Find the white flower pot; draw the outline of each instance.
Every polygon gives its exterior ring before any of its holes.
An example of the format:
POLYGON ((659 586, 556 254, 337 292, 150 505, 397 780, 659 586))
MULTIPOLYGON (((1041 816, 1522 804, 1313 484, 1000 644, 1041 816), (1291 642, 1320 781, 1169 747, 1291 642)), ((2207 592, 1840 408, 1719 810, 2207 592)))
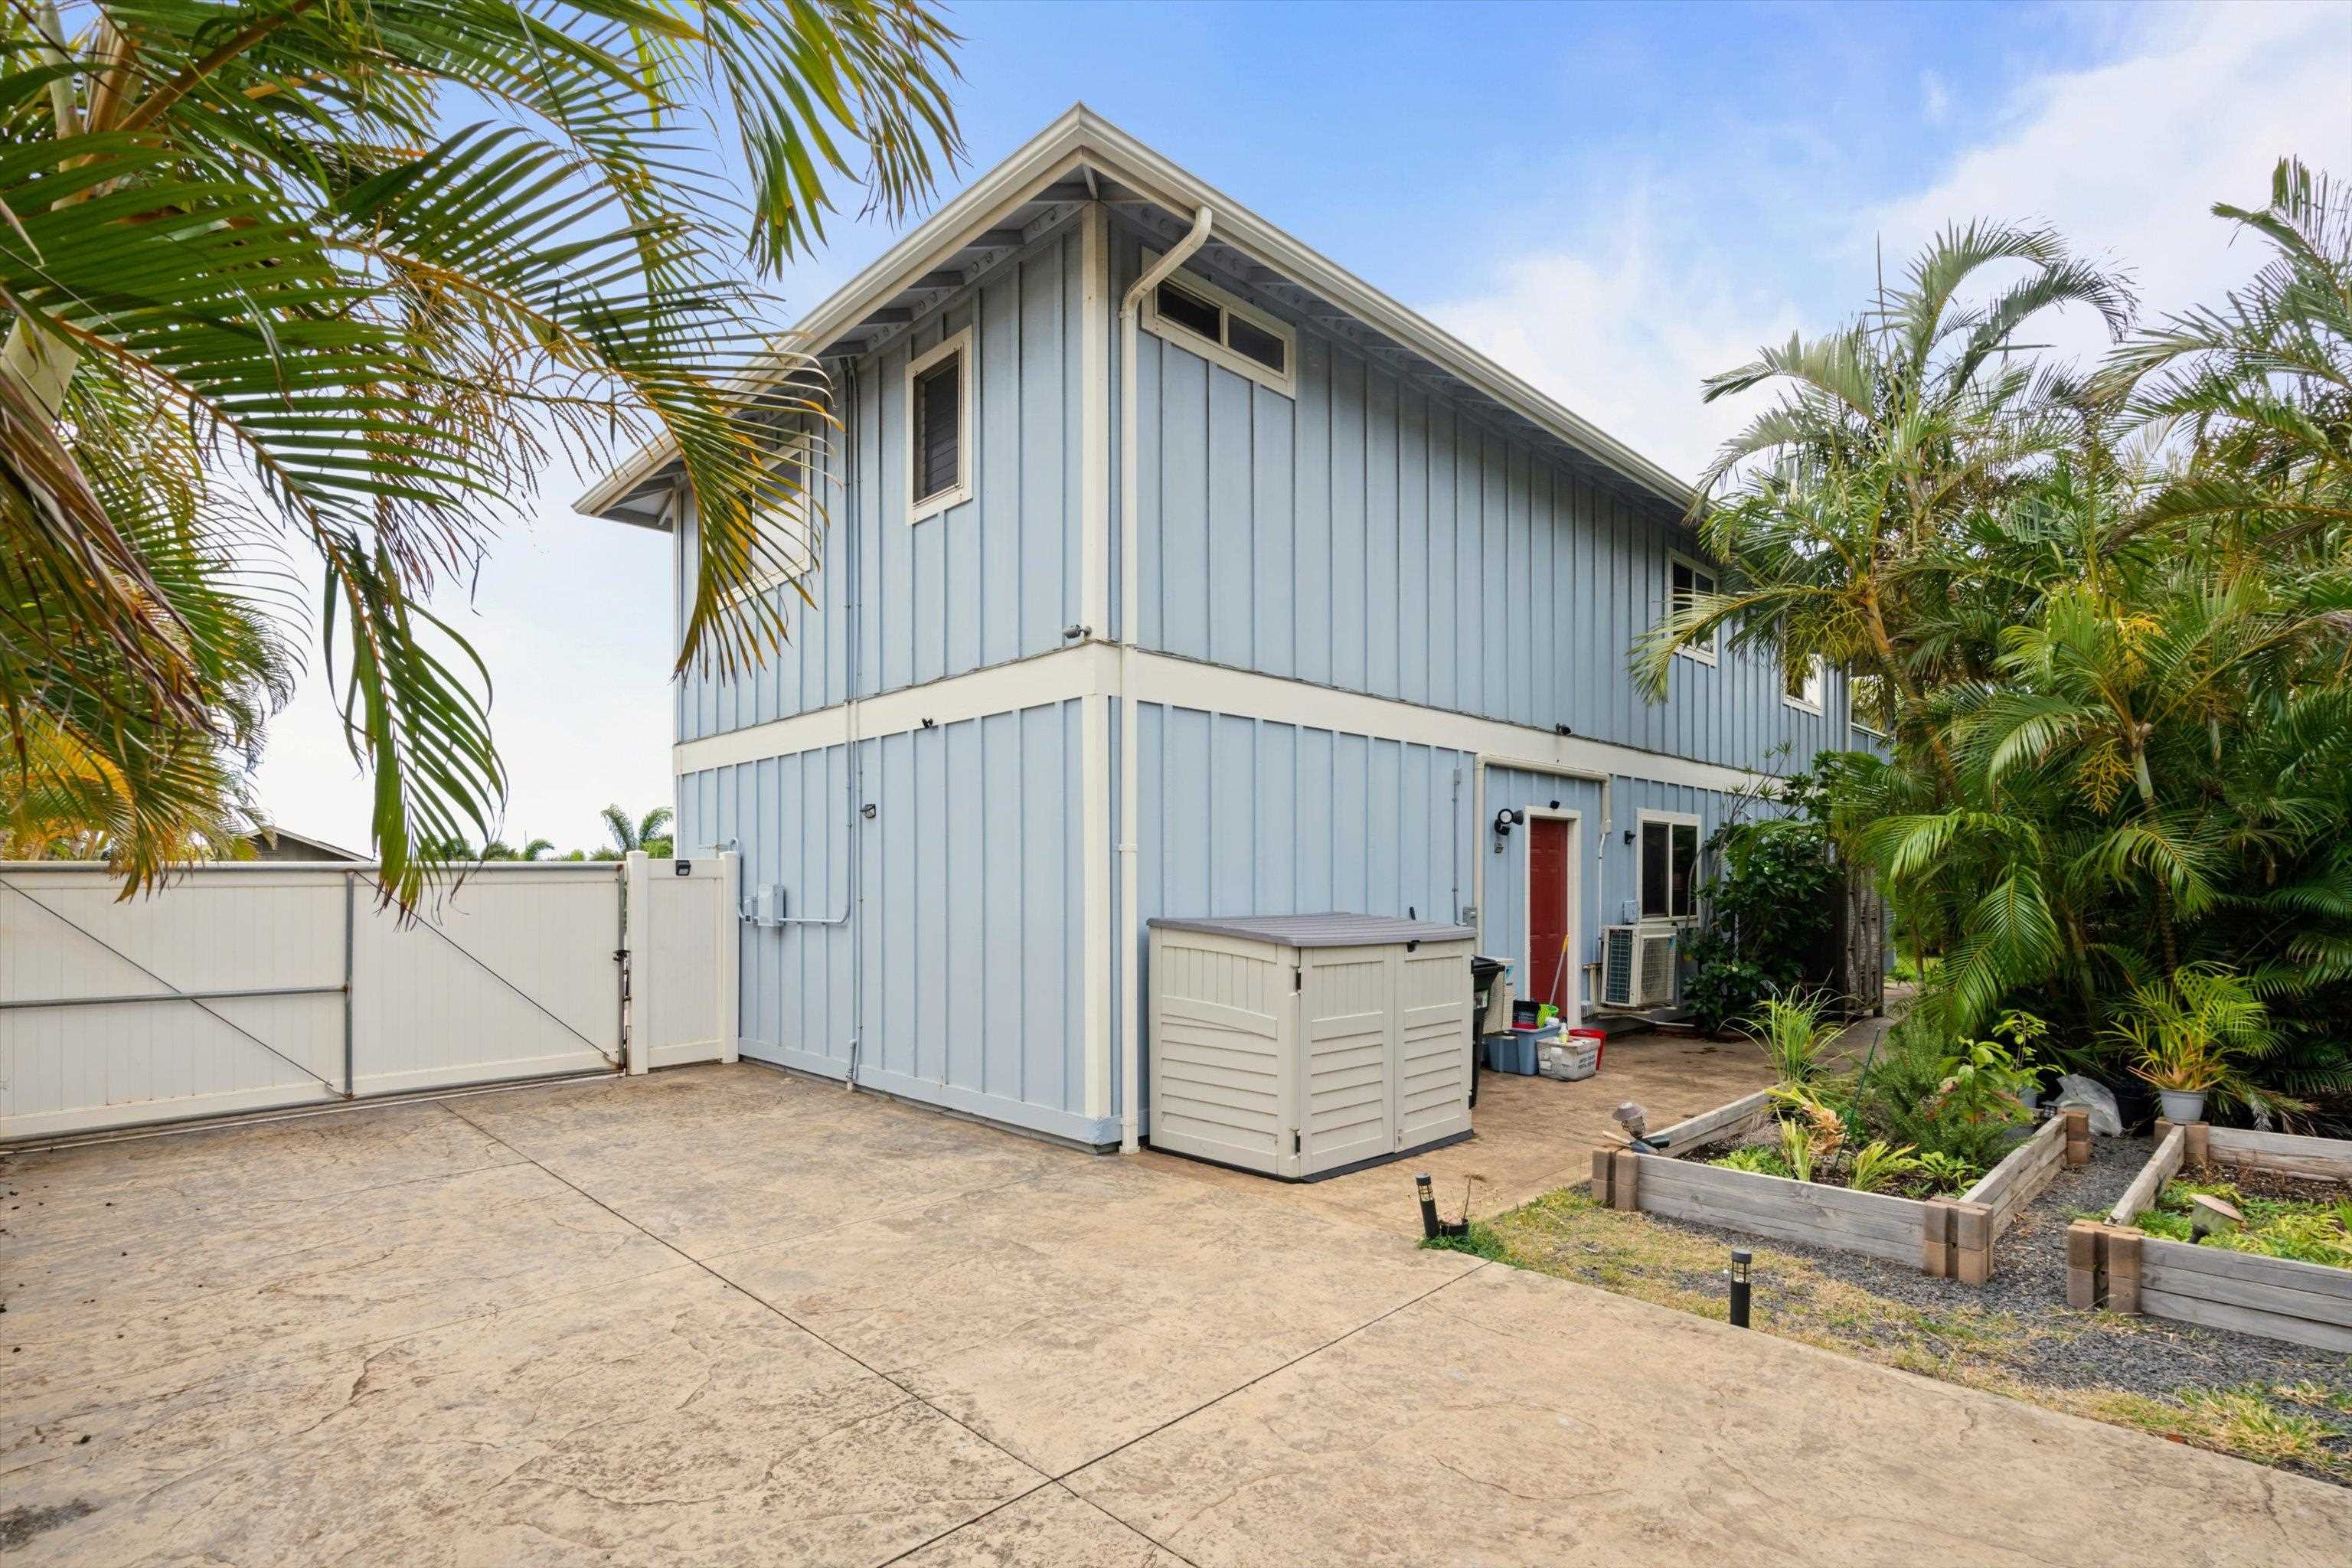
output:
POLYGON ((2205 1090, 2181 1090, 2166 1089, 2158 1090, 2163 1116, 2168 1121, 2177 1124, 2203 1121, 2207 1095, 2205 1090))

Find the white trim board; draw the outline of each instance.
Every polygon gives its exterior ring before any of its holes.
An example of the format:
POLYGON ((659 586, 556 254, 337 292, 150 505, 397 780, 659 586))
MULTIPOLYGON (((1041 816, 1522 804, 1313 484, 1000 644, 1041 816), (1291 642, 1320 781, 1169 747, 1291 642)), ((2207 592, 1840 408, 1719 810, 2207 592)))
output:
MULTIPOLYGON (((1753 789, 1766 774, 1534 728, 1136 649, 1131 656, 1138 702, 1227 714, 1471 752, 1484 763, 1538 772, 1633 777, 1729 794, 1753 789)), ((1091 639, 1078 646, 861 700, 856 706, 856 737, 865 740, 921 728, 925 720, 945 723, 1118 690, 1118 647, 1091 639)), ((850 704, 838 705, 680 743, 674 748, 674 771, 679 775, 846 743, 852 736, 850 704)))

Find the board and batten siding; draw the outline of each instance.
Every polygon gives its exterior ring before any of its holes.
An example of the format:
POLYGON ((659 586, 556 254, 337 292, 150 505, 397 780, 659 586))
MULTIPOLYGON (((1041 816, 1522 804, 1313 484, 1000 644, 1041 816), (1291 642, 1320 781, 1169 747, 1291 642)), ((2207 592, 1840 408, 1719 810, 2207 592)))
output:
MULTIPOLYGON (((1082 237, 1075 219, 1045 235, 874 353, 829 364, 845 428, 833 432, 823 461, 828 526, 804 604, 790 586, 777 586, 792 637, 762 668, 731 678, 691 671, 677 687, 677 738, 688 741, 843 702, 849 697, 848 551, 859 552, 858 696, 873 695, 1055 650, 1080 615, 1082 237), (908 523, 904 374, 909 359, 970 326, 976 357, 972 500, 915 525, 908 523)), ((679 522, 678 616, 690 605, 697 534, 691 512, 679 522)))
MULTIPOLYGON (((1717 666, 1676 658, 1665 702, 1646 702, 1628 674, 1628 649, 1664 610, 1670 551, 1695 552, 1696 542, 1664 502, 1642 503, 1576 478, 1530 447, 1490 433, 1443 395, 1412 384, 1264 296, 1251 297, 1297 327, 1295 401, 1150 332, 1139 333, 1137 363, 1139 638, 1147 647, 1223 665, 1549 730, 1565 722, 1579 735, 1733 767, 1786 772, 1846 742, 1844 682, 1832 675, 1819 716, 1782 701, 1779 671, 1767 658, 1725 647, 1717 666)), ((1115 289, 1139 275, 1139 241, 1114 226, 1115 289)))
MULTIPOLYGON (((852 986, 864 988, 857 1082, 1088 1142, 1117 1136, 1084 1118, 1080 703, 1071 700, 861 741, 863 801, 876 809, 861 828, 856 917, 864 921, 862 950, 849 923, 741 927, 741 1054, 835 1077, 847 1075, 857 1022, 852 986)), ((828 921, 851 910, 851 748, 840 745, 695 773, 679 779, 680 842, 740 842, 745 895, 773 883, 787 889, 791 917, 828 921)))
POLYGON ((1443 919, 1468 897, 1472 757, 1464 752, 1392 740, 1189 709, 1142 703, 1139 707, 1138 897, 1141 918, 1270 915, 1329 911, 1443 919))

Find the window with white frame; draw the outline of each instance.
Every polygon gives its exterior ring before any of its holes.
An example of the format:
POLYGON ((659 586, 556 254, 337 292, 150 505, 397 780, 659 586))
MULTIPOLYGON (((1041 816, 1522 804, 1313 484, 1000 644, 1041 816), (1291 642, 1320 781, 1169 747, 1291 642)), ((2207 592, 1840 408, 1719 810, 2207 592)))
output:
POLYGON ((751 594, 809 574, 816 563, 816 535, 812 520, 816 516, 816 449, 806 430, 790 430, 776 437, 776 449, 767 456, 767 495, 752 515, 752 549, 751 594))
MULTIPOLYGON (((1148 331, 1286 396, 1295 396, 1296 331, 1290 325, 1196 275, 1181 270, 1160 283, 1145 301, 1140 323, 1148 331)), ((1160 258, 1157 253, 1145 249, 1142 263, 1147 269, 1160 258)))
POLYGON ((816 567, 813 518, 817 514, 813 488, 818 481, 814 445, 807 431, 772 432, 772 446, 761 461, 769 476, 752 507, 752 539, 746 565, 748 579, 733 596, 740 597, 761 593, 786 582, 804 577, 816 567))
POLYGON ((1804 663, 1784 691, 1784 700, 1788 705, 1816 715, 1822 713, 1825 685, 1825 664, 1820 657, 1812 657, 1804 663))
POLYGON ((1641 917, 1685 921, 1696 919, 1696 880, 1700 824, 1696 816, 1645 813, 1639 818, 1641 917))
POLYGON ((907 477, 910 524, 971 500, 974 371, 971 331, 969 326, 909 361, 905 376, 905 406, 908 414, 907 477))
MULTIPOLYGON (((1679 613, 1718 592, 1718 580, 1713 569, 1678 553, 1670 553, 1667 589, 1667 608, 1670 615, 1679 613)), ((1710 635, 1707 638, 1683 645, 1676 652, 1711 666, 1718 661, 1717 636, 1710 635)))

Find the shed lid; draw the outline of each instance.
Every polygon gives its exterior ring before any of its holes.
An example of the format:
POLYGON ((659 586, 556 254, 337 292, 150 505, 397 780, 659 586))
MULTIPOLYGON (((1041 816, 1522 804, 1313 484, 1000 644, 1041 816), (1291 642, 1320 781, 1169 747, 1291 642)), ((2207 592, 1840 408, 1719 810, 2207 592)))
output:
POLYGON ((1275 942, 1300 949, 1376 945, 1407 942, 1470 941, 1476 937, 1474 927, 1396 917, 1338 912, 1307 914, 1191 919, 1155 917, 1148 922, 1151 927, 1275 942))

